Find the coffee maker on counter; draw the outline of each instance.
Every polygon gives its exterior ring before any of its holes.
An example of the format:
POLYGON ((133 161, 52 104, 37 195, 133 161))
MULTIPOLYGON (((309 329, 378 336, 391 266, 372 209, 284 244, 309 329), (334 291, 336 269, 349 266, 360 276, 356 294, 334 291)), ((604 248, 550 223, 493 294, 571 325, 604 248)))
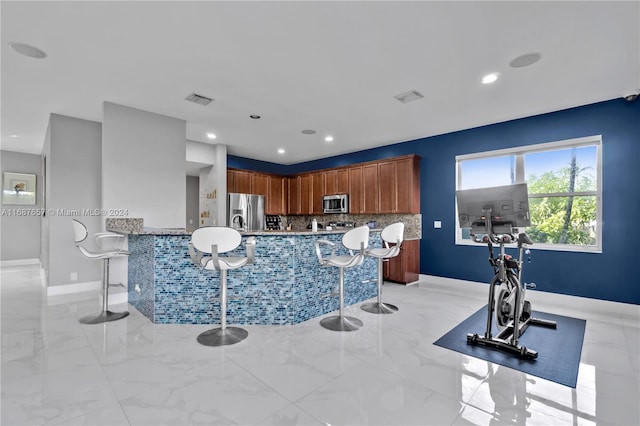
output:
POLYGON ((269 230, 281 230, 282 228, 282 220, 281 216, 277 215, 266 215, 266 229, 269 230))

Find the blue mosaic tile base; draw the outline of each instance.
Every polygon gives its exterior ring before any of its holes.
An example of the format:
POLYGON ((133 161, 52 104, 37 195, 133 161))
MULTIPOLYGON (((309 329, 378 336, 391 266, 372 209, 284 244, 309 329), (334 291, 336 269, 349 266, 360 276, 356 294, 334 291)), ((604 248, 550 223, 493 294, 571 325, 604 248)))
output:
MULTIPOLYGON (((339 303, 337 296, 322 297, 329 293, 337 291, 339 275, 337 267, 321 267, 315 253, 316 235, 295 235, 269 236, 259 235, 257 239, 255 264, 228 271, 227 324, 253 324, 274 325, 295 324, 337 310, 339 303)), ((192 264, 188 251, 189 235, 129 235, 129 302, 154 323, 189 324, 216 324, 220 323, 219 272, 203 270, 192 264)), ((345 270, 345 306, 376 297, 377 262, 367 257, 363 265, 345 270)), ((341 244, 342 234, 322 235, 322 238, 336 243, 339 255, 346 252, 341 244)), ((370 246, 379 246, 379 233, 371 232, 370 246)), ((243 245, 229 254, 242 256, 246 253, 243 245)))

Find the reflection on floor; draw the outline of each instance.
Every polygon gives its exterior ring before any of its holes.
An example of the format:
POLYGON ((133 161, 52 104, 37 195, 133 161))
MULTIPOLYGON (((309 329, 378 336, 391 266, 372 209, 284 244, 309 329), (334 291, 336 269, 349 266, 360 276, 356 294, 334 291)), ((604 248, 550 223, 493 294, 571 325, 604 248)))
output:
MULTIPOLYGON (((60 296, 45 298, 37 266, 3 268, 1 285, 2 353, 2 425, 60 424, 65 425, 254 425, 411 425, 524 424, 565 425, 586 424, 639 425, 640 321, 639 307, 533 292, 529 293, 535 309, 588 320, 577 388, 573 389, 438 347, 431 343, 485 304, 487 286, 464 283, 446 285, 424 282, 410 287, 385 283, 384 299, 399 306, 399 312, 385 316, 369 314, 354 306, 346 311, 364 321, 364 327, 356 332, 340 333, 322 329, 316 319, 294 326, 247 326, 249 338, 233 347, 215 348, 198 345, 195 337, 210 326, 194 325, 154 325, 132 307, 130 317, 107 325, 80 325, 77 318, 100 309, 99 297, 60 296)), ((128 309, 125 304, 113 307, 114 311, 128 309)))

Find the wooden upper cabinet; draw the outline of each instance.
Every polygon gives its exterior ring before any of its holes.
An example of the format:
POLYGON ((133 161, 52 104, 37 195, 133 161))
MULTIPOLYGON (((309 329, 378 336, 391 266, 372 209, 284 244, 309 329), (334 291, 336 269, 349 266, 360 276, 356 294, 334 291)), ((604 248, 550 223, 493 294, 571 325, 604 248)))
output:
POLYGON ((325 193, 325 172, 317 172, 312 174, 311 175, 311 208, 312 206, 311 212, 314 214, 323 214, 323 197, 325 193))
POLYGON ((362 166, 357 166, 348 168, 349 178, 349 213, 355 214, 364 213, 364 189, 363 170, 362 166))
POLYGON ((227 170, 227 193, 231 193, 236 192, 235 189, 235 171, 233 170, 227 170))
POLYGON ((252 173, 247 171, 239 170, 235 170, 235 183, 233 192, 240 193, 252 193, 252 173))
POLYGON ((396 213, 397 207, 397 163, 394 161, 385 161, 378 164, 379 182, 379 213, 396 213))
POLYGON ((322 199, 324 195, 349 194, 349 212, 355 214, 365 214, 420 213, 420 158, 414 154, 389 159, 288 177, 235 169, 227 170, 227 192, 251 193, 265 195, 265 210, 267 214, 287 214, 298 215, 323 214, 322 199))
POLYGON ((337 194, 349 194, 349 173, 348 169, 339 169, 337 172, 337 194))
POLYGON ((372 214, 378 213, 379 187, 378 164, 375 163, 362 166, 364 189, 363 188, 364 195, 364 206, 363 213, 372 214))
POLYGON ((300 180, 301 180, 299 176, 296 176, 287 178, 288 190, 288 201, 287 214, 300 214, 300 180))
POLYGON ((397 192, 396 213, 420 213, 420 159, 416 155, 408 158, 403 158, 396 161, 396 184, 397 192))
POLYGON ((387 161, 382 161, 378 163, 378 168, 380 188, 379 213, 420 213, 419 157, 415 156, 411 156, 387 161))
POLYGON ((269 183, 269 176, 264 174, 253 173, 251 177, 252 180, 251 191, 250 193, 254 194, 261 195, 268 197, 269 183))
POLYGON ((266 213, 274 215, 283 215, 287 213, 287 200, 285 186, 286 188, 286 178, 281 176, 269 176, 268 179, 268 193, 266 201, 266 213))
POLYGON ((304 175, 300 177, 300 210, 299 214, 303 214, 303 215, 312 213, 312 186, 311 175, 304 175))
POLYGON ((331 195, 338 194, 337 177, 338 170, 329 170, 324 172, 325 182, 325 186, 324 195, 331 195))

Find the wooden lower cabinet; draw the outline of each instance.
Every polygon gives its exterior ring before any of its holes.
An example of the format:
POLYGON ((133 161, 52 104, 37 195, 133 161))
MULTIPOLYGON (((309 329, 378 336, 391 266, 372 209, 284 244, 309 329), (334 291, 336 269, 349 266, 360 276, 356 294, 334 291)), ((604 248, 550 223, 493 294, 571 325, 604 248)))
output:
POLYGON ((399 255, 391 259, 387 262, 383 262, 383 276, 386 281, 391 281, 405 284, 414 282, 419 280, 420 256, 420 240, 405 240, 401 246, 399 255))

